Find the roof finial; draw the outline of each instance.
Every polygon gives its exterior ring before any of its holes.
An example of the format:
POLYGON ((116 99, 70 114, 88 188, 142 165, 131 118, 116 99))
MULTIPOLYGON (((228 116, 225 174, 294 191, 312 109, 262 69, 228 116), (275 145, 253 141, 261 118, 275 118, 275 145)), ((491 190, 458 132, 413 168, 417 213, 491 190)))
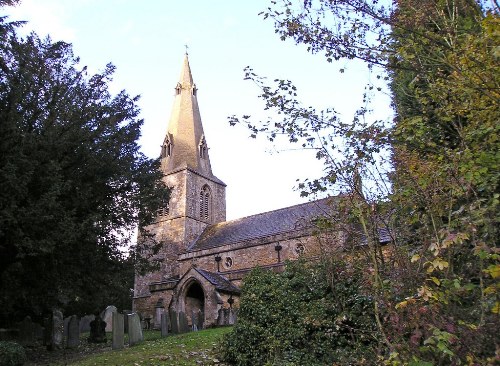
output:
POLYGON ((184 45, 185 49, 185 54, 187 57, 188 53, 188 45, 186 44, 184 45))

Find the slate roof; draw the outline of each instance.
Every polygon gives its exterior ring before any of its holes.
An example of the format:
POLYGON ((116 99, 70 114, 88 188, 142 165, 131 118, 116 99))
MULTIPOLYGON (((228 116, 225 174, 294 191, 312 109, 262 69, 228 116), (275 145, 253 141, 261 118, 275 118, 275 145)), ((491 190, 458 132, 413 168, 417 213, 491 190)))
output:
POLYGON ((196 240, 188 247, 187 252, 191 252, 219 247, 225 245, 286 233, 303 230, 305 228, 312 227, 311 221, 316 218, 327 215, 331 209, 332 198, 328 198, 272 211, 220 223, 208 226, 196 240))
POLYGON ((195 270, 214 286, 219 291, 236 294, 240 294, 240 289, 223 276, 217 273, 210 272, 199 268, 195 268, 195 270))

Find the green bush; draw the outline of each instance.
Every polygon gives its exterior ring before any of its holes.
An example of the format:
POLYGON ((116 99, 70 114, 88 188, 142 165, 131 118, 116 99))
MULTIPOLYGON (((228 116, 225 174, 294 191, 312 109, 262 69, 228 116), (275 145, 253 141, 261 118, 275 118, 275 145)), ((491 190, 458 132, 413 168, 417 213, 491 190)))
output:
POLYGON ((24 364, 27 359, 25 351, 23 347, 17 343, 14 342, 0 341, 0 366, 20 366, 24 364))
POLYGON ((375 359, 373 350, 378 342, 376 328, 372 311, 373 305, 370 298, 362 294, 361 275, 341 262, 329 263, 306 263, 299 261, 288 263, 285 272, 278 274, 269 271, 255 270, 244 280, 238 320, 232 331, 225 336, 220 347, 221 358, 226 362, 235 365, 310 365, 353 364, 355 360, 364 360, 366 365, 375 359))

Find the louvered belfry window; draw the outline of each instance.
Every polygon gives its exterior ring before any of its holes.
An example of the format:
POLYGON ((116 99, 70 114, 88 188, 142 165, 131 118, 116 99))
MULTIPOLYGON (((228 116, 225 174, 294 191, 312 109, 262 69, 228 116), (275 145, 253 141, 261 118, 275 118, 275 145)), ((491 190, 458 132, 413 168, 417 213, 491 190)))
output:
POLYGON ((199 202, 200 206, 200 219, 205 220, 209 220, 210 216, 211 207, 211 196, 210 189, 207 184, 206 186, 205 184, 200 192, 199 202))

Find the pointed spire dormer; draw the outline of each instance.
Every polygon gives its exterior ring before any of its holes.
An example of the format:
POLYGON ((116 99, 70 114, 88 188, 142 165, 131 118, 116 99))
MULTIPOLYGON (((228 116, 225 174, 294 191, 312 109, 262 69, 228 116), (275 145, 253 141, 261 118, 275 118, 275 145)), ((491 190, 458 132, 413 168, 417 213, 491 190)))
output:
POLYGON ((167 133, 165 137, 161 152, 163 172, 167 174, 174 171, 187 168, 208 177, 213 177, 210 162, 207 143, 206 142, 197 100, 197 88, 193 80, 187 53, 185 57, 179 81, 175 87, 175 96, 167 133))

